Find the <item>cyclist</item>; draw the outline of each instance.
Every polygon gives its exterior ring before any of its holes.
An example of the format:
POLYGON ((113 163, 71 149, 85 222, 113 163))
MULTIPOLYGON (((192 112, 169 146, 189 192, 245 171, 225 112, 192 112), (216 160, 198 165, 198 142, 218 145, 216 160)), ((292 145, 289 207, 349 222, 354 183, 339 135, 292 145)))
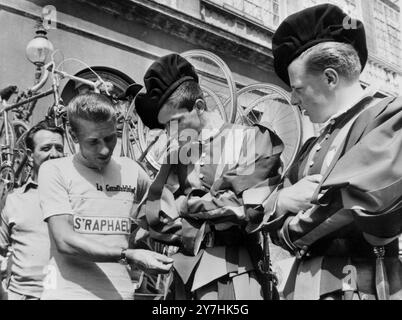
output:
POLYGON ((112 156, 117 140, 116 113, 111 101, 103 95, 88 92, 77 96, 69 104, 67 109, 73 140, 79 144, 80 151, 74 156, 56 160, 45 164, 39 172, 39 191, 41 204, 45 220, 48 224, 51 235, 51 258, 42 299, 133 299, 134 287, 129 276, 127 264, 151 271, 163 273, 169 271, 172 265, 172 259, 151 251, 128 249, 128 242, 131 231, 130 211, 143 197, 150 183, 148 176, 137 163, 130 159, 112 156))

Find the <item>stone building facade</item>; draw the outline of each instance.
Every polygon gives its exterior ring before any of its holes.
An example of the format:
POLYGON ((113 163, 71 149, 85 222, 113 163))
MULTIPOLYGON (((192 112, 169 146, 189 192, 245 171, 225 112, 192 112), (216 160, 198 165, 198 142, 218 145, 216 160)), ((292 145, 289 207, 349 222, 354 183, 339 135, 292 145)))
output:
MULTIPOLYGON (((239 89, 253 83, 272 83, 288 89, 273 72, 272 36, 279 23, 288 15, 307 6, 323 2, 319 0, 125 0, 104 0, 0 0, 0 18, 2 22, 0 64, 0 88, 14 82, 21 88, 27 88, 33 85, 35 67, 25 59, 25 47, 34 36, 36 21, 41 18, 43 7, 51 4, 57 11, 57 19, 48 33, 48 38, 59 51, 57 59, 74 58, 83 61, 71 60, 63 64, 64 69, 72 74, 81 74, 91 67, 96 67, 102 74, 118 83, 120 87, 134 80, 141 83, 143 74, 155 58, 171 52, 181 52, 194 49, 208 50, 220 56, 229 66, 239 89)), ((401 92, 401 46, 400 9, 398 0, 332 0, 356 17, 363 19, 367 27, 370 52, 370 58, 362 79, 365 84, 377 83, 384 95, 394 95, 401 92)), ((70 97, 74 90, 73 85, 64 79, 64 94, 70 97)), ((42 116, 51 100, 42 99, 43 106, 35 115, 35 120, 42 116)))

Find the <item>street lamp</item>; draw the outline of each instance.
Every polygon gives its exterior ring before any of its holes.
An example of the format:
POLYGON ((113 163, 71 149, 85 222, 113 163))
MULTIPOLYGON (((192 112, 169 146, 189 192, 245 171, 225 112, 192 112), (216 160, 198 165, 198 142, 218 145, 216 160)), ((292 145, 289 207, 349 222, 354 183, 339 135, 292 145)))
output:
POLYGON ((48 55, 54 50, 52 43, 48 40, 47 36, 47 32, 43 26, 42 20, 37 22, 36 29, 36 34, 34 38, 28 44, 26 48, 26 55, 28 60, 33 63, 36 67, 35 79, 35 83, 39 82, 42 72, 41 70, 44 65, 48 55))

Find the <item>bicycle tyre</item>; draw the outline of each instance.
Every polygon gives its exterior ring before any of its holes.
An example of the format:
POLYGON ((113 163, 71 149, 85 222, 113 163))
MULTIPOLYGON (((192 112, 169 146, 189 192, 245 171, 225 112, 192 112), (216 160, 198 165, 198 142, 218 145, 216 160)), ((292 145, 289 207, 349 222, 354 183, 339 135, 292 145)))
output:
POLYGON ((63 127, 65 139, 68 149, 72 155, 76 154, 77 152, 77 148, 75 143, 74 142, 70 133, 70 128, 68 124, 67 123, 63 123, 63 127))
POLYGON ((14 120, 12 123, 14 129, 16 133, 16 138, 17 138, 14 149, 14 159, 13 163, 14 175, 14 183, 15 187, 20 187, 26 183, 31 176, 32 172, 32 165, 29 161, 26 147, 25 140, 27 134, 30 128, 25 122, 18 120, 14 120))
POLYGON ((130 105, 125 115, 124 116, 124 121, 122 133, 122 156, 128 157, 135 160, 136 156, 131 141, 132 139, 130 135, 131 133, 133 136, 133 140, 135 141, 138 139, 134 136, 135 130, 132 131, 132 127, 133 128, 136 128, 137 124, 136 119, 137 121, 138 117, 137 114, 136 116, 134 99, 130 105))
POLYGON ((65 142, 64 151, 67 151, 72 155, 76 154, 77 152, 78 145, 75 144, 70 133, 70 127, 67 119, 67 115, 66 108, 63 104, 59 104, 56 109, 54 105, 48 109, 48 113, 46 117, 49 121, 53 121, 54 125, 63 129, 64 133, 64 140, 65 142), (67 146, 67 150, 66 149, 67 146))
MULTIPOLYGON (((149 145, 149 139, 147 138, 149 135, 149 131, 138 116, 134 114, 135 110, 135 106, 134 102, 133 102, 127 112, 125 118, 123 129, 123 141, 122 145, 124 150, 124 154, 126 155, 134 156, 137 161, 139 157, 135 157, 135 151, 131 142, 130 144, 130 130, 129 125, 132 118, 136 117, 137 121, 136 124, 132 123, 136 128, 136 132, 135 137, 137 145, 138 144, 141 155, 148 149, 149 145)), ((208 88, 202 87, 203 92, 206 96, 206 99, 210 98, 214 100, 218 111, 223 120, 227 117, 226 112, 224 106, 216 94, 212 90, 208 88)), ((159 171, 161 166, 159 161, 163 156, 164 152, 159 153, 162 155, 156 160, 151 152, 147 152, 145 156, 146 162, 151 166, 153 171, 159 171)), ((159 133, 155 133, 155 135, 160 137, 163 130, 159 133)), ((157 130, 152 130, 155 132, 157 130)))
POLYGON ((13 156, 13 154, 15 143, 15 134, 12 123, 9 119, 7 123, 8 127, 9 141, 9 145, 7 148, 6 141, 6 135, 4 123, 4 116, 0 125, 0 140, 1 150, 0 173, 0 183, 3 184, 6 182, 6 186, 7 192, 13 191, 14 185, 13 156), (6 158, 10 155, 10 159, 6 158))
POLYGON ((235 123, 246 125, 251 125, 263 119, 269 126, 283 141, 285 148, 281 156, 283 163, 283 175, 286 173, 294 161, 297 154, 300 148, 302 139, 302 133, 301 114, 298 108, 291 104, 289 94, 283 89, 275 85, 264 83, 257 83, 245 87, 238 91, 238 116, 235 123), (257 108, 263 108, 263 112, 256 110, 261 115, 261 119, 251 119, 249 115, 257 108), (253 99, 247 99, 246 95, 254 95, 253 99), (289 130, 290 126, 294 130, 289 130))
MULTIPOLYGON (((12 121, 8 120, 8 128, 10 144, 10 149, 11 151, 14 149, 15 143, 15 133, 12 125, 12 121)), ((5 147, 5 136, 4 123, 4 119, 2 119, 2 121, 0 125, 0 145, 2 149, 5 147)), ((3 162, 3 150, 2 153, 2 159, 1 159, 3 162)))
MULTIPOLYGON (((236 118, 237 108, 237 90, 233 75, 227 64, 218 56, 211 52, 204 50, 197 50, 191 50, 181 53, 181 56, 190 61, 194 66, 200 79, 200 83, 205 89, 207 86, 202 84, 202 74, 206 72, 204 72, 198 68, 198 67, 192 59, 200 58, 207 59, 214 64, 221 70, 226 81, 227 87, 229 91, 229 98, 224 100, 230 102, 229 106, 228 104, 222 103, 225 107, 227 104, 227 108, 225 110, 226 118, 227 122, 234 123, 236 118)), ((213 88, 207 88, 213 91, 213 88)), ((216 74, 211 76, 217 76, 216 74)))

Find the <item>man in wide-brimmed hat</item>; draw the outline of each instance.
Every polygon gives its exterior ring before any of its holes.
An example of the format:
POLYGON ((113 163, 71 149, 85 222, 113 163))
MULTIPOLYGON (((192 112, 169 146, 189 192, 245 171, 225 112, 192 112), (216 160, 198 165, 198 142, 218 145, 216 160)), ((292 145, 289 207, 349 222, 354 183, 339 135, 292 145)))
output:
POLYGON ((225 123, 207 106, 193 66, 179 54, 170 54, 155 61, 145 74, 144 81, 147 92, 138 96, 136 100, 136 109, 143 122, 150 128, 167 128, 172 142, 169 146, 170 151, 149 191, 148 196, 138 212, 138 223, 147 229, 154 240, 179 247, 179 252, 173 256, 175 272, 173 299, 211 299, 215 300, 262 299, 265 287, 260 286, 264 281, 258 271, 257 263, 261 257, 260 234, 254 232, 261 222, 264 215, 262 204, 279 182, 280 155, 284 147, 279 138, 265 126, 247 127, 225 123))
POLYGON ((401 231, 402 165, 402 136, 401 132, 402 110, 402 99, 393 97, 380 99, 372 92, 362 89, 359 78, 368 58, 364 26, 359 20, 352 21, 339 7, 329 4, 324 4, 309 8, 289 16, 279 27, 273 37, 274 64, 276 73, 292 89, 292 102, 305 111, 313 123, 322 124, 322 129, 318 137, 311 139, 304 145, 287 177, 283 188, 272 194, 266 207, 267 227, 276 242, 294 254, 297 258, 284 287, 285 298, 293 299, 402 299, 402 266, 398 258, 398 236, 401 231))

